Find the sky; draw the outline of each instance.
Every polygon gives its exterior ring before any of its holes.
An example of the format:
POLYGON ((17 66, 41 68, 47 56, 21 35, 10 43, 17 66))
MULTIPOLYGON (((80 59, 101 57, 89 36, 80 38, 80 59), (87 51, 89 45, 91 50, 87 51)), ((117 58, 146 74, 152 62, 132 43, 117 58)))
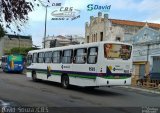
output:
MULTIPOLYGON (((48 9, 47 18, 47 29, 46 34, 47 36, 68 35, 80 35, 84 37, 85 35, 85 22, 89 22, 90 18, 90 16, 98 16, 98 12, 102 10, 97 10, 87 11, 87 5, 92 4, 102 6, 108 5, 107 6, 111 5, 110 9, 108 12, 102 12, 102 14, 106 14, 107 13, 109 16, 109 18, 116 19, 126 20, 139 21, 155 23, 159 23, 160 25, 160 13, 159 9, 160 5, 160 0, 50 0, 50 3, 47 3, 48 0, 43 0, 43 4, 45 4, 51 6, 46 9, 48 9), (61 7, 73 7, 73 9, 77 9, 81 11, 76 15, 80 15, 80 18, 78 18, 74 20, 50 20, 54 17, 51 14, 53 11, 58 10, 58 12, 61 7), (61 3, 61 6, 52 6, 52 3, 61 3)), ((32 36, 33 44, 42 47, 42 40, 44 36, 45 13, 45 7, 39 6, 40 7, 35 7, 34 11, 30 13, 29 14, 29 20, 27 24, 25 25, 20 34, 25 35, 30 35, 32 36)))

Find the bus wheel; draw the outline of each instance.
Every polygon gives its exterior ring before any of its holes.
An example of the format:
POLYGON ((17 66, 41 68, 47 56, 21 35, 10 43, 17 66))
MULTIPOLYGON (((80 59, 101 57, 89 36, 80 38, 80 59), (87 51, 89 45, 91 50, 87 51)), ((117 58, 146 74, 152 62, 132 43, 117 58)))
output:
POLYGON ((61 81, 62 87, 66 89, 69 88, 69 77, 67 75, 63 75, 65 76, 62 76, 61 81))
POLYGON ((36 72, 32 72, 32 79, 35 83, 36 82, 38 81, 37 77, 36 72))

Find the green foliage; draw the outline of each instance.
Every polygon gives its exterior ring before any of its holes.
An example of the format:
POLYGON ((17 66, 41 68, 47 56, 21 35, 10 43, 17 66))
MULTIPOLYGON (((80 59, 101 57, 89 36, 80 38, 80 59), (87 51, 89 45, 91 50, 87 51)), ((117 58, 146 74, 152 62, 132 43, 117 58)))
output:
POLYGON ((5 35, 5 31, 2 25, 0 25, 0 40, 2 36, 3 37, 5 35))
POLYGON ((6 55, 12 54, 11 53, 11 51, 7 49, 4 49, 5 56, 6 55))
POLYGON ((44 6, 43 2, 46 3, 46 2, 44 1, 47 1, 47 3, 50 3, 50 0, 46 0, 42 1, 44 0, 0 0, 0 14, 1 16, 0 21, 0 25, 5 25, 3 26, 11 30, 11 32, 17 33, 16 32, 12 30, 15 30, 15 27, 19 32, 21 31, 21 27, 28 22, 29 19, 28 14, 33 11, 35 6, 39 6, 39 2, 42 6, 44 6))
POLYGON ((24 25, 22 24, 27 22, 29 17, 28 18, 28 13, 33 11, 33 7, 34 7, 32 3, 33 2, 29 2, 26 0, 1 0, 0 11, 1 11, 0 13, 3 13, 3 15, 1 14, 2 15, 0 19, 0 23, 2 26, 3 22, 5 22, 5 26, 10 29, 11 29, 11 24, 14 23, 14 24, 19 32, 20 30, 21 32, 20 27, 24 25))
POLYGON ((8 50, 7 53, 12 54, 20 54, 26 56, 27 54, 30 50, 35 50, 39 48, 34 48, 32 47, 28 48, 24 48, 14 47, 16 48, 12 48, 9 52, 8 50))

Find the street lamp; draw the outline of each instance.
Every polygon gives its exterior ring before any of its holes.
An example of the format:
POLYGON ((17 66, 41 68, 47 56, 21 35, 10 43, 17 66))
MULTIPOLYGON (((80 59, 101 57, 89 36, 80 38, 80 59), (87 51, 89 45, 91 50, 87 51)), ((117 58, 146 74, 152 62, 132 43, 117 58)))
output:
POLYGON ((50 6, 49 5, 45 5, 44 2, 43 4, 41 0, 39 0, 39 1, 43 7, 45 7, 46 12, 45 13, 45 23, 44 34, 43 45, 44 43, 43 48, 45 48, 45 41, 47 29, 46 26, 47 28, 47 14, 48 10, 46 9, 50 6))
POLYGON ((44 48, 45 48, 45 44, 46 32, 47 20, 47 11, 48 5, 46 5, 45 8, 46 8, 45 19, 45 23, 44 36, 44 42, 43 40, 44 44, 44 48))

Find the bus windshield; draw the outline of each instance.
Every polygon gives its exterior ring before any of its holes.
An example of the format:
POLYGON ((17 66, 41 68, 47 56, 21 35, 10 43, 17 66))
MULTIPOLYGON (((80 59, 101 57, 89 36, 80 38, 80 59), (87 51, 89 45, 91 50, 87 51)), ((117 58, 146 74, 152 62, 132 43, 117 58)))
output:
POLYGON ((9 59, 8 58, 9 62, 12 61, 17 62, 21 62, 22 60, 22 56, 20 55, 11 55, 8 57, 9 59))
POLYGON ((128 45, 120 44, 114 44, 106 43, 108 44, 104 44, 104 52, 105 58, 111 59, 118 58, 116 59, 121 59, 125 60, 130 59, 131 56, 132 46, 128 45))

